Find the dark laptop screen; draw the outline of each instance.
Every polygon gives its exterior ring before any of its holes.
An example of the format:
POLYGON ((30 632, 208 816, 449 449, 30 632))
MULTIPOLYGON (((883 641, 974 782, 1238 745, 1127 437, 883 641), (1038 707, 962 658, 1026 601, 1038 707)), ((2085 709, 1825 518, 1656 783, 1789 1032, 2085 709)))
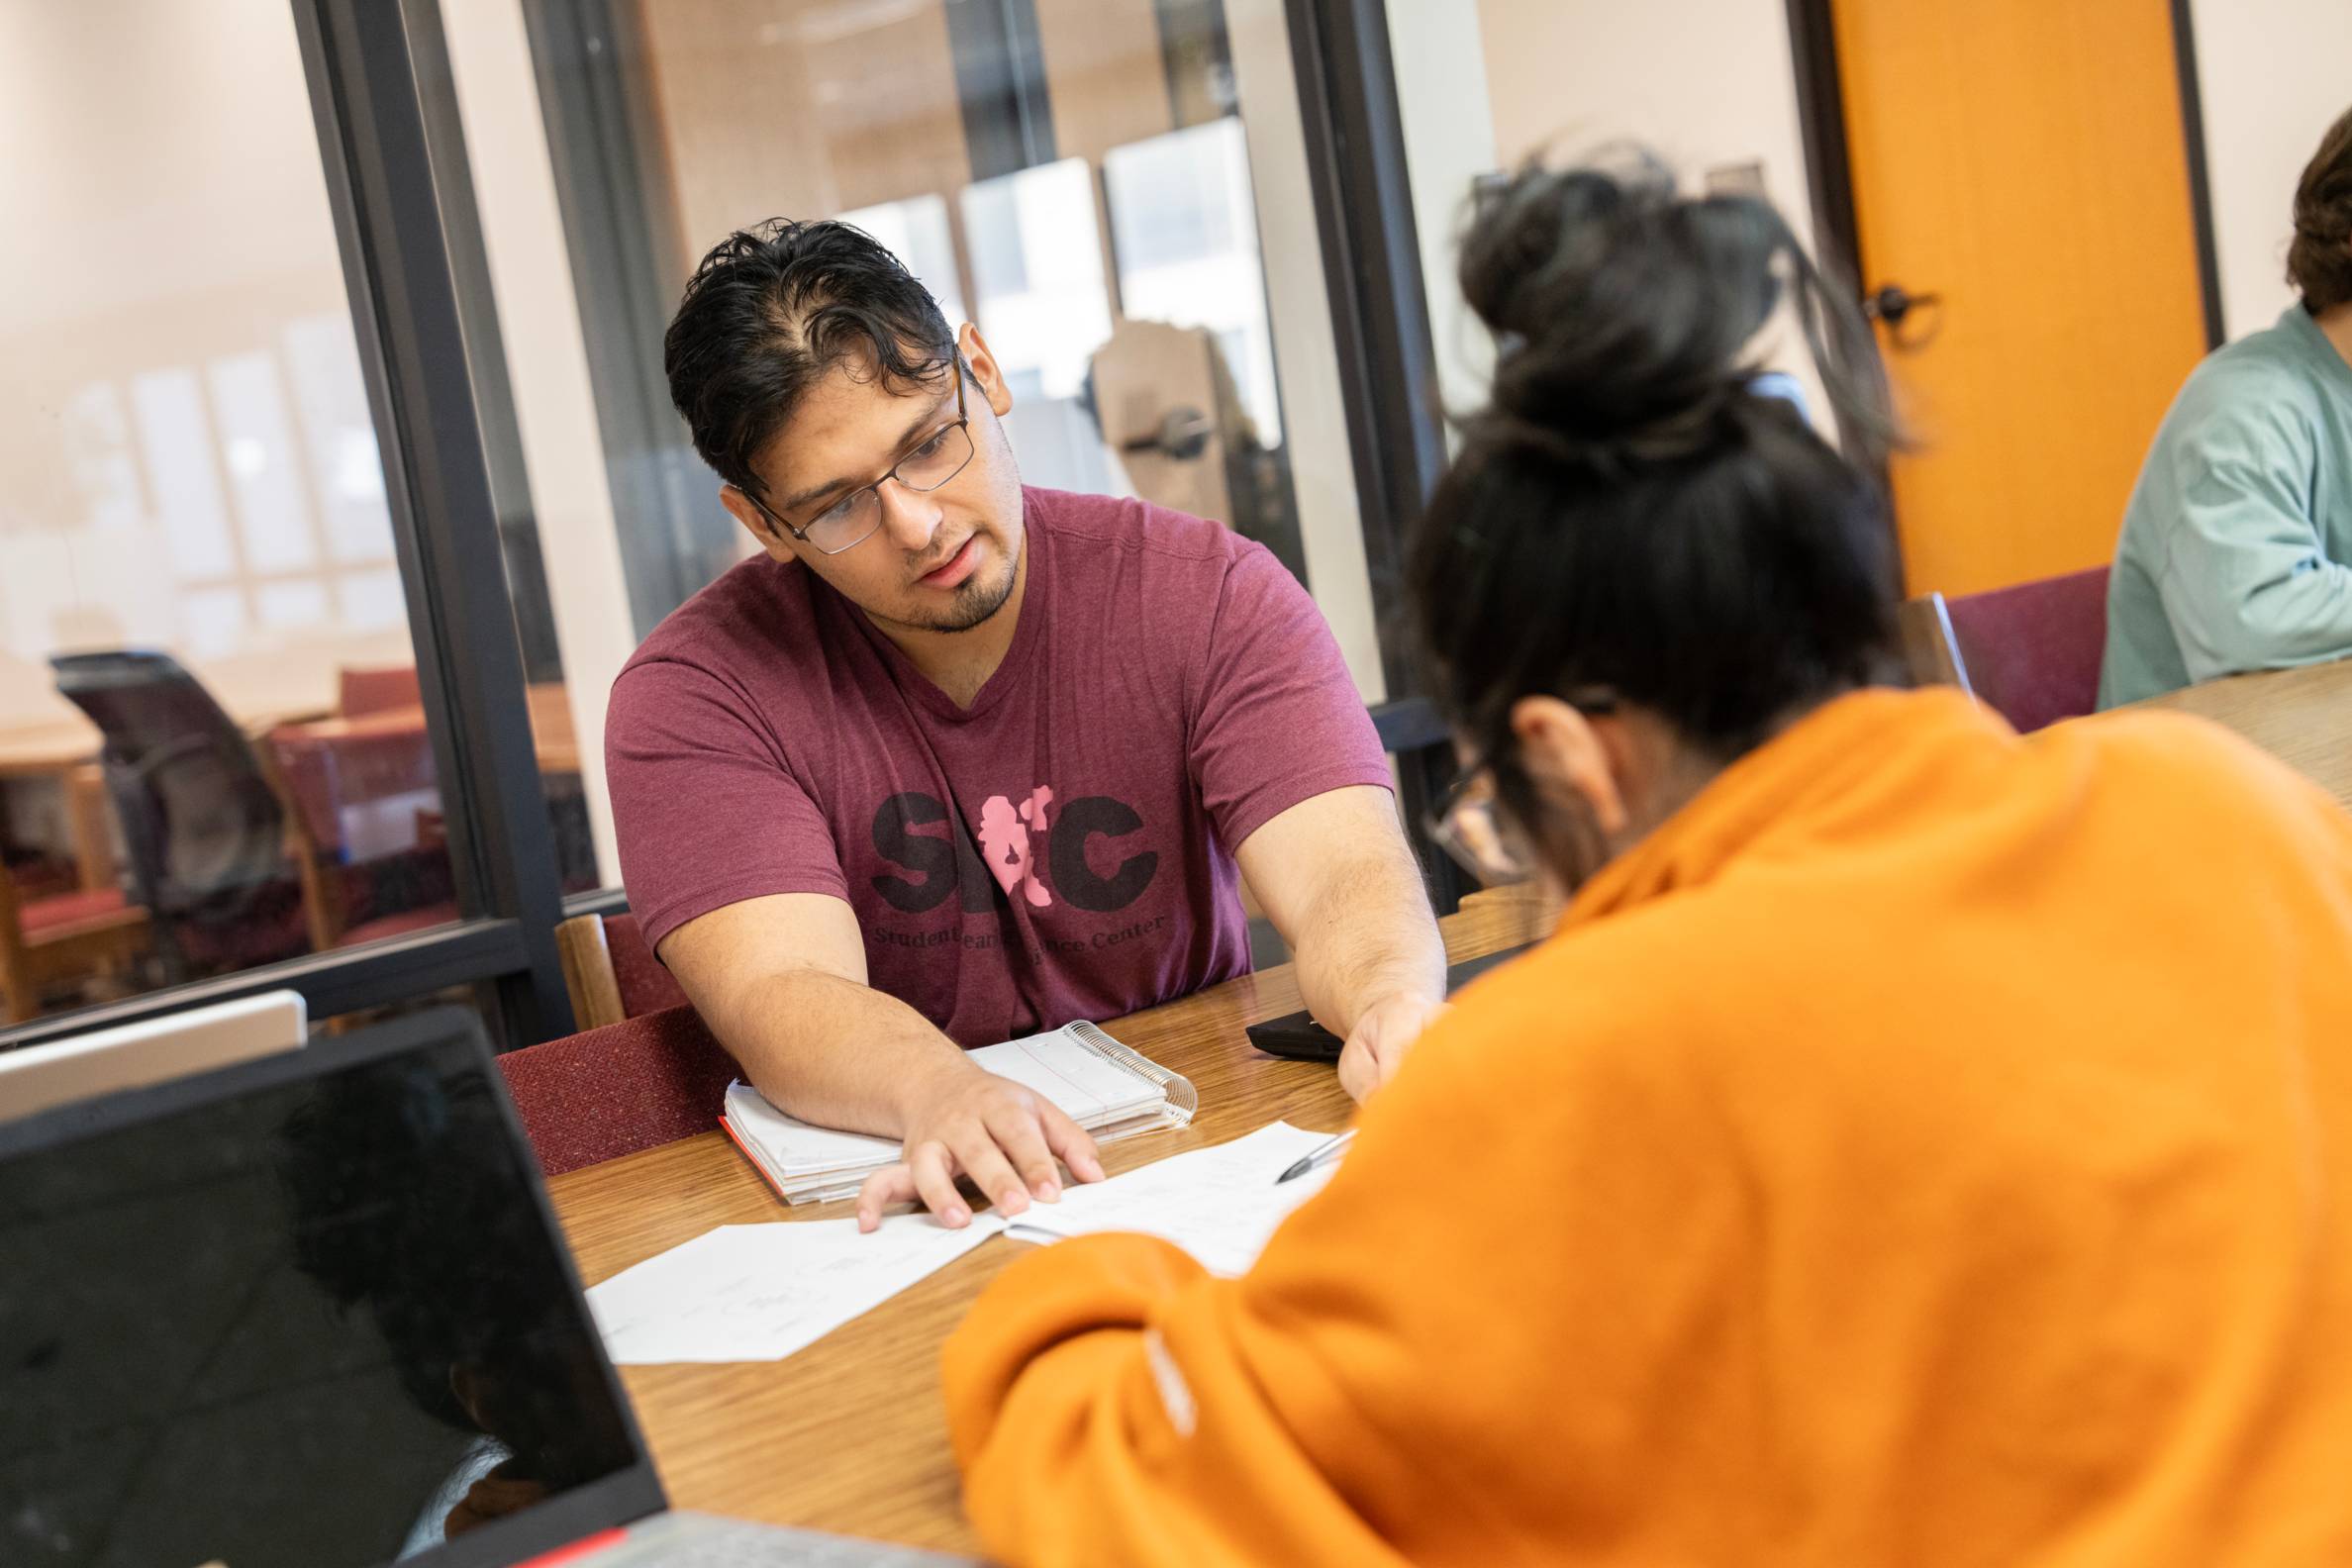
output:
POLYGON ((476 1037, 443 1034, 388 1055, 217 1075, 255 1086, 48 1147, 0 1139, 0 1562, 165 1568, 366 1568, 415 1556, 504 1515, 523 1514, 639 1462, 629 1425, 476 1037))

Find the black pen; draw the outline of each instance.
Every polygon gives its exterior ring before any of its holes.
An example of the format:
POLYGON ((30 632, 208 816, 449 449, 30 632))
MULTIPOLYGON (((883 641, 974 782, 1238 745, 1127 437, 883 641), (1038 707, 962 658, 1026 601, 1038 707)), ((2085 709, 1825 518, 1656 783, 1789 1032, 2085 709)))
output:
POLYGON ((1342 1152, 1356 1133, 1351 1128, 1337 1134, 1291 1165, 1277 1179, 1277 1186, 1302 1176, 1328 1162, 1342 1152))

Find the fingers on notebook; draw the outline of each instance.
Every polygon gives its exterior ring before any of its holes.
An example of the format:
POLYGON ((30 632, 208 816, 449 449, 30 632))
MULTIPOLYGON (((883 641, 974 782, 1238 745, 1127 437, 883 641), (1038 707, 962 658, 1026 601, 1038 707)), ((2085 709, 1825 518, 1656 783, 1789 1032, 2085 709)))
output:
POLYGON ((1080 1183, 1101 1181, 1105 1174, 1096 1144, 1092 1137, 1058 1107, 1040 1102, 1038 1118, 1047 1147, 1080 1183))
POLYGON ((999 1138, 1009 1134, 984 1124, 961 1130, 949 1147, 955 1164, 1004 1216, 1011 1217, 1029 1208, 1029 1198, 1006 1151, 1000 1148, 999 1138))
POLYGON ((904 1159, 871 1174, 860 1190, 855 1211, 861 1231, 875 1230, 887 1209, 918 1200, 951 1229, 970 1225, 972 1213, 958 1191, 957 1177, 967 1178, 1004 1216, 1026 1211, 1032 1201, 1056 1202, 1062 1193, 1056 1158, 1078 1183, 1101 1181, 1105 1174, 1094 1139, 1063 1112, 1041 1099, 1024 1094, 1021 1102, 1003 1107, 986 1119, 960 1123, 909 1148, 904 1159))
POLYGON ((999 1148, 1015 1176, 1014 1196, 1021 1201, 1010 1204, 1003 1189, 973 1170, 974 1179, 986 1190, 998 1195, 999 1207, 1010 1215, 1027 1207, 1029 1195, 1042 1202, 1055 1202, 1060 1194, 1052 1154, 1041 1123, 1044 1113, 1060 1114, 1040 1099, 1029 1097, 1028 1103, 1002 1109, 990 1119, 989 1128, 994 1140, 992 1152, 999 1148))

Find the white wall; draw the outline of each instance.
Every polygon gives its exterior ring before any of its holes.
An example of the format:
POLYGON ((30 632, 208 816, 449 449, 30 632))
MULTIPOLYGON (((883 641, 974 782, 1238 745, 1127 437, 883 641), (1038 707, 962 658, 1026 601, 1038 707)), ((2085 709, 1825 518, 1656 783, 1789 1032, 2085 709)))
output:
POLYGON ((1455 282, 1459 240, 1475 178, 1499 167, 1496 117, 1488 110, 1492 99, 1479 17, 1459 0, 1388 0, 1387 15, 1433 349, 1442 399, 1449 413, 1465 414, 1483 401, 1492 371, 1493 343, 1464 301, 1455 282))
POLYGON ((1760 160, 1768 196, 1810 240, 1811 206, 1784 0, 1478 0, 1497 149, 1508 164, 1545 150, 1571 157, 1610 142, 1630 139, 1647 144, 1694 181, 1710 167, 1760 160))
MULTIPOLYGON (((1637 142, 1659 154, 1696 190, 1712 168, 1760 164, 1764 193, 1811 249, 1812 206, 1784 0, 1478 0, 1496 151, 1507 167, 1541 153, 1568 161, 1615 143, 1637 142)), ((1827 406, 1809 356, 1785 329, 1761 346, 1760 359, 1800 378, 1816 424, 1827 425, 1827 406)))
POLYGON ((1345 420, 1345 398, 1365 396, 1369 390, 1339 385, 1329 303, 1307 169, 1304 136, 1283 0, 1226 0, 1225 8, 1239 106, 1245 126, 1277 365, 1284 396, 1284 440, 1289 451, 1310 588, 1366 702, 1378 703, 1386 692, 1345 420))
POLYGON ((606 887, 622 884, 603 759, 603 728, 610 686, 637 645, 574 283, 524 19, 518 0, 471 0, 443 9, 448 48, 535 512, 544 546, 542 551, 600 878, 606 887))
POLYGON ((2352 0, 2191 0, 2225 331, 2231 340, 2268 326, 2297 297, 2283 276, 2295 183, 2325 130, 2352 102, 2352 0))

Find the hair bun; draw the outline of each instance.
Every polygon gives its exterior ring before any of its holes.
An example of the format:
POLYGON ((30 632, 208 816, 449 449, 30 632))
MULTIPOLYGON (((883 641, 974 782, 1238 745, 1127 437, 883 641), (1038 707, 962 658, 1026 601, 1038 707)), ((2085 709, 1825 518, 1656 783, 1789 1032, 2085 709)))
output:
POLYGON ((1562 448, 1601 448, 1621 456, 1670 457, 1708 446, 1750 388, 1750 346, 1786 294, 1794 293, 1799 323, 1819 366, 1843 430, 1882 444, 1893 435, 1872 344, 1853 309, 1830 300, 1793 233, 1768 202, 1741 195, 1682 196, 1667 168, 1652 155, 1627 151, 1603 164, 1554 171, 1532 164, 1485 190, 1462 245, 1459 280, 1468 303, 1496 335, 1498 349, 1488 424, 1562 448))
POLYGON ((1459 280, 1470 305, 1496 334, 1499 349, 1492 396, 1496 415, 1564 440, 1663 455, 1700 443, 1749 376, 1741 357, 1782 295, 1774 259, 1796 242, 1768 204, 1743 197, 1683 198, 1663 165, 1643 155, 1620 166, 1552 171, 1531 165, 1489 191, 1463 245, 1459 280))

